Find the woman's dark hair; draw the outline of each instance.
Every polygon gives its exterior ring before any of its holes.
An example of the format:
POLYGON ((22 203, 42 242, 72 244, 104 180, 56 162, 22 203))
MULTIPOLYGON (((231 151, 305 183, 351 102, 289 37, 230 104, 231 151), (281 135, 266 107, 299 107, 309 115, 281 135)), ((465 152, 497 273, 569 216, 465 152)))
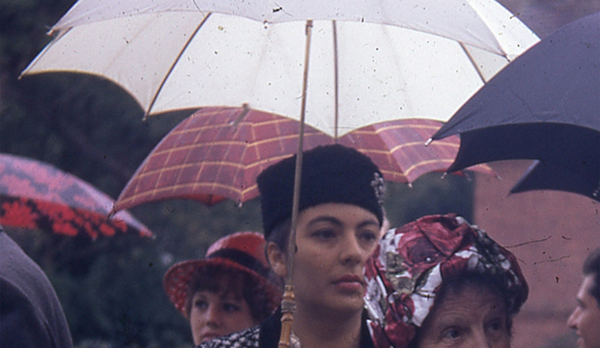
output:
MULTIPOLYGON (((470 271, 468 271, 443 279, 441 287, 437 290, 433 308, 429 312, 429 314, 433 313, 435 308, 443 303, 446 297, 450 293, 459 293, 467 287, 473 287, 478 290, 482 291, 487 290, 499 296, 504 303, 507 316, 506 321, 508 333, 512 336, 512 330, 513 318, 518 312, 520 308, 515 308, 510 313, 510 294, 506 288, 506 284, 500 276, 470 271)), ((420 338, 421 328, 417 328, 415 336, 407 347, 409 348, 416 348, 420 338)))
POLYGON ((589 294, 595 298, 600 307, 600 247, 590 253, 586 259, 583 266, 583 272, 584 276, 592 276, 594 282, 593 286, 589 290, 589 294))
POLYGON ((283 222, 276 226, 271 232, 267 239, 267 243, 272 242, 278 246, 281 251, 285 254, 287 254, 288 244, 289 239, 291 232, 291 218, 288 218, 283 222))
POLYGON ((257 322, 261 322, 271 314, 271 310, 269 304, 268 292, 262 284, 246 272, 222 265, 208 264, 199 268, 188 284, 187 298, 186 299, 185 310, 189 318, 191 310, 193 297, 198 291, 207 291, 224 296, 232 293, 236 298, 245 300, 249 307, 253 319, 257 322))

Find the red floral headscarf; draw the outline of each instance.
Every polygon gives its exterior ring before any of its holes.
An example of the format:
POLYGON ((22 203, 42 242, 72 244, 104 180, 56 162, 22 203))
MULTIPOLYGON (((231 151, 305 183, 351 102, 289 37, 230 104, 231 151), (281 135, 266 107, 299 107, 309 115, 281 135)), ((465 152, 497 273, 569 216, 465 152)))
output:
POLYGON ((382 239, 374 253, 367 262, 365 276, 367 283, 366 306, 370 316, 369 325, 376 348, 406 348, 415 335, 416 328, 421 326, 433 305, 436 293, 440 288, 443 280, 466 271, 499 276, 503 283, 508 296, 508 313, 515 315, 528 296, 528 287, 514 255, 489 238, 486 233, 454 214, 426 216, 399 228, 388 231, 382 239))

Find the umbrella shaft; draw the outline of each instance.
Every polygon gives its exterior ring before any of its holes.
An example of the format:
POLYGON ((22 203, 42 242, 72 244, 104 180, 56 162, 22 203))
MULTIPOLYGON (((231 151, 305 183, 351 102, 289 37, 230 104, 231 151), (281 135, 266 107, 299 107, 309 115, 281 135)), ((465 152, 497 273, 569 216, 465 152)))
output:
POLYGON ((293 289, 293 277, 294 257, 296 250, 296 234, 297 222, 299 211, 299 205, 301 182, 303 145, 305 118, 307 81, 312 29, 312 20, 306 21, 306 43, 304 67, 303 87, 298 142, 298 148, 296 160, 292 211, 290 236, 288 243, 287 273, 286 278, 286 292, 288 296, 284 296, 282 300, 282 327, 279 344, 279 348, 288 348, 290 344, 291 330, 293 322, 293 312, 295 305, 293 289))

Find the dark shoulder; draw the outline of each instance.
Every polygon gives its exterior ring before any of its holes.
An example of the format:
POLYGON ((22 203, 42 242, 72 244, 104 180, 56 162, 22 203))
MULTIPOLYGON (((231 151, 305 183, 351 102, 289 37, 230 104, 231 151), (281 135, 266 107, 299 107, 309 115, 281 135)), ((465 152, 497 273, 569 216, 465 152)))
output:
POLYGON ((259 337, 260 329, 258 326, 253 328, 248 329, 225 336, 214 339, 210 341, 197 346, 197 348, 259 348, 259 337))

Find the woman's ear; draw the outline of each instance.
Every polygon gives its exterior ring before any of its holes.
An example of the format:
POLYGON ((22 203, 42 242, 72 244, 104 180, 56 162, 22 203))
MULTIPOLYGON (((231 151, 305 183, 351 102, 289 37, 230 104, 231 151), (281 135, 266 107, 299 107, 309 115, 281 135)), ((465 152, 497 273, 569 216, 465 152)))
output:
POLYGON ((285 278, 287 274, 287 261, 285 253, 281 251, 281 250, 274 242, 269 242, 267 246, 267 255, 268 261, 272 268, 275 274, 282 278, 285 278))

